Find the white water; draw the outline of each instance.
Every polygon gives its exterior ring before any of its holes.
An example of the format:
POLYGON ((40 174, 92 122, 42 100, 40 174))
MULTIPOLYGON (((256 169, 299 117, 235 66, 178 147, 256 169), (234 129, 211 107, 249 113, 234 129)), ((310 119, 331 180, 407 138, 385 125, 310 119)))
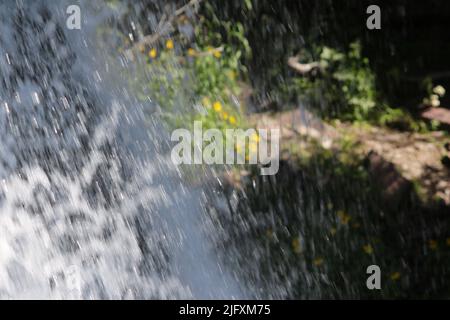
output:
POLYGON ((204 212, 202 190, 188 189, 180 179, 176 168, 171 164, 166 142, 170 136, 162 130, 156 117, 146 121, 144 115, 149 106, 138 103, 117 71, 127 66, 112 66, 109 61, 122 62, 116 57, 104 58, 106 53, 97 51, 93 30, 105 14, 89 14, 82 5, 83 27, 79 32, 65 29, 65 3, 51 1, 26 1, 24 6, 12 3, 0 5, 0 160, 0 298, 74 299, 169 298, 245 298, 235 275, 220 264, 211 245, 214 233, 204 212), (58 33, 64 34, 64 39, 58 42, 58 33))

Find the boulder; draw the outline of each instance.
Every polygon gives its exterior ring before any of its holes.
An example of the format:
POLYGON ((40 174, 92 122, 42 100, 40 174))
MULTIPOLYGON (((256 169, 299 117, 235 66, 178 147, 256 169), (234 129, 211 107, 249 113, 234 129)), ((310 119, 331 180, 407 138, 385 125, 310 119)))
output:
POLYGON ((445 108, 429 108, 427 109, 421 113, 421 115, 424 119, 438 121, 442 124, 447 125, 445 126, 450 126, 450 110, 445 108))

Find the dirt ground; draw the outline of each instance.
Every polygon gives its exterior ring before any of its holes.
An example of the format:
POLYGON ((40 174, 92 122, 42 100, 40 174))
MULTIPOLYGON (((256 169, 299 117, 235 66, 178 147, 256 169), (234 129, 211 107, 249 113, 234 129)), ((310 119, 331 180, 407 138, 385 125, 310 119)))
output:
POLYGON ((426 202, 442 202, 450 207, 450 168, 442 164, 442 157, 450 155, 450 151, 446 149, 445 145, 450 142, 449 136, 443 131, 437 131, 424 134, 420 133, 403 132, 384 128, 366 125, 357 125, 338 122, 332 125, 326 124, 306 111, 298 109, 294 110, 274 113, 263 113, 251 115, 251 120, 257 128, 279 128, 281 132, 281 139, 285 141, 289 140, 291 144, 297 139, 302 142, 305 137, 319 142, 323 148, 339 150, 343 139, 351 139, 354 146, 354 151, 363 157, 373 153, 377 154, 386 165, 387 169, 381 170, 382 175, 392 175, 390 171, 395 170, 397 175, 414 184, 418 187, 422 199, 426 202))

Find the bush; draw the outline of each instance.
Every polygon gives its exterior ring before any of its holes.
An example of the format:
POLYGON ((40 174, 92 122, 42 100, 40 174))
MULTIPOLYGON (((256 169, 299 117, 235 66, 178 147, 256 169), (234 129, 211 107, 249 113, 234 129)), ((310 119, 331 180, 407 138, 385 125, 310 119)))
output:
POLYGON ((328 47, 316 48, 317 55, 319 58, 319 63, 321 70, 321 74, 315 77, 311 76, 292 79, 291 87, 288 90, 294 89, 294 93, 298 95, 300 99, 306 101, 325 118, 337 118, 345 120, 354 120, 359 121, 366 120, 373 116, 376 106, 375 79, 369 67, 368 59, 361 56, 361 48, 359 42, 355 42, 350 45, 349 51, 346 54, 339 51, 328 47))

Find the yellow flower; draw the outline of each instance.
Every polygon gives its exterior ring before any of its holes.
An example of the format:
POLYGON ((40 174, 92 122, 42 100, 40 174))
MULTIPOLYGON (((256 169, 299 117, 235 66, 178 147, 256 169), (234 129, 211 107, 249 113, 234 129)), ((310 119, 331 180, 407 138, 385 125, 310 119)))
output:
POLYGON ((229 119, 229 123, 233 125, 236 124, 236 118, 234 116, 230 116, 229 119))
POLYGON ((221 52, 218 50, 214 50, 213 55, 215 56, 213 57, 220 58, 221 56, 221 52))
POLYGON ((339 218, 341 223, 344 224, 348 224, 348 223, 351 219, 351 217, 343 211, 341 210, 340 209, 337 213, 337 215, 339 218))
POLYGON ((438 246, 438 244, 436 240, 429 240, 428 245, 429 243, 429 248, 432 250, 436 250, 438 246))
POLYGON ((294 238, 296 239, 293 239, 292 244, 293 251, 298 254, 301 253, 302 249, 301 251, 301 247, 300 240, 298 238, 294 238))
POLYGON ((157 55, 157 50, 154 48, 152 48, 149 52, 149 56, 154 59, 157 55))
POLYGON ((174 44, 173 40, 170 39, 166 41, 166 47, 169 51, 170 50, 174 48, 174 44))
POLYGON ((253 133, 250 138, 252 142, 253 141, 257 143, 260 141, 260 138, 258 134, 257 133, 253 133))
POLYGON ((213 108, 216 112, 220 112, 222 110, 222 106, 220 102, 218 101, 216 101, 215 103, 214 101, 213 108))
POLYGON ((315 266, 319 266, 323 264, 324 260, 324 259, 320 257, 315 259, 314 258, 313 263, 315 266))
POLYGON ((187 51, 188 56, 191 56, 192 57, 196 55, 196 53, 195 49, 191 48, 190 47, 187 51))
POLYGON ((363 247, 364 252, 369 255, 371 255, 373 252, 373 247, 369 244, 365 245, 363 247))
POLYGON ((227 112, 223 112, 222 114, 222 118, 225 120, 227 120, 229 116, 227 112))
POLYGON ((333 237, 337 232, 336 228, 332 228, 330 229, 330 233, 333 237))
POLYGON ((398 280, 400 277, 401 276, 399 272, 395 272, 390 275, 390 279, 394 281, 398 280))

